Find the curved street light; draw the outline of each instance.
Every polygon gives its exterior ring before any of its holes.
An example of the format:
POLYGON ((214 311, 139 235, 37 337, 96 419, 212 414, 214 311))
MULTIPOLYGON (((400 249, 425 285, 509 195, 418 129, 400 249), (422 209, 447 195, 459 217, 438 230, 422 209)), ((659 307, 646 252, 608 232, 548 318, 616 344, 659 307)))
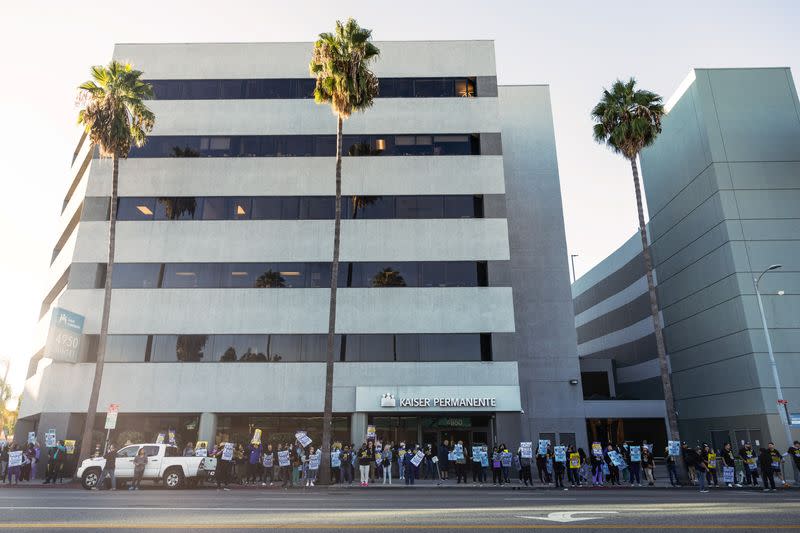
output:
POLYGON ((767 324, 759 286, 760 280, 767 272, 782 268, 781 264, 773 264, 766 269, 756 278, 754 278, 754 284, 761 318, 768 350, 770 364, 774 378, 778 405, 783 407, 783 413, 780 412, 781 407, 778 407, 778 414, 783 424, 787 441, 787 446, 792 446, 792 440, 787 401, 783 398, 782 390, 775 360, 770 336, 767 324))

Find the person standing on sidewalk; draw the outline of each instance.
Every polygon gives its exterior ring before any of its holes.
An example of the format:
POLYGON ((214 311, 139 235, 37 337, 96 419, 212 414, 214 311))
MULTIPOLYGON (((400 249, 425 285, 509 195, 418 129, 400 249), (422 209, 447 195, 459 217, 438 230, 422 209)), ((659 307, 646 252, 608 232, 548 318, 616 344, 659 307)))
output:
POLYGON ((800 486, 800 441, 795 440, 792 446, 788 447, 787 454, 790 458, 793 469, 794 475, 794 482, 795 486, 800 486))
POLYGON ((450 464, 449 463, 449 458, 448 456, 450 452, 449 445, 449 441, 445 439, 439 446, 437 455, 440 473, 441 480, 446 481, 448 480, 450 464))
POLYGON ((144 447, 141 447, 138 451, 133 460, 134 468, 134 475, 132 483, 128 490, 138 490, 141 482, 148 459, 145 453, 144 447))
POLYGON ((518 455, 521 468, 521 479, 526 487, 530 482, 530 486, 533 486, 531 467, 531 458, 523 457, 521 448, 519 448, 517 453, 518 455))
POLYGON ((777 477, 780 485, 784 487, 788 487, 790 485, 785 481, 782 470, 783 458, 780 452, 775 447, 774 443, 770 442, 768 445, 768 451, 771 457, 771 463, 774 477, 777 477))
POLYGON ((648 486, 653 486, 655 481, 654 474, 654 458, 648 447, 644 446, 643 445, 641 455, 641 463, 648 486))
POLYGON ((360 476, 360 486, 367 487, 369 482, 369 475, 373 452, 371 447, 364 443, 358 453, 358 461, 360 476))
POLYGON ((757 464, 758 458, 755 451, 752 447, 750 442, 746 442, 740 451, 739 454, 744 463, 745 480, 745 484, 754 486, 754 487, 758 485, 758 466, 757 464))
POLYGON ((707 470, 706 479, 710 487, 713 482, 714 487, 718 487, 717 466, 716 453, 712 450, 708 444, 704 443, 701 454, 707 466, 707 470))
POLYGON ((701 493, 705 493, 709 492, 706 486, 707 463, 699 450, 689 449, 687 453, 687 461, 691 461, 691 464, 695 470, 699 488, 701 493))
POLYGON ((383 484, 392 484, 392 465, 393 453, 392 444, 390 443, 383 448, 382 454, 383 474, 383 484))
MULTIPOLYGON (((114 445, 111 444, 104 455, 105 463, 104 467, 101 473, 96 486, 92 488, 95 490, 102 490, 107 477, 111 478, 111 490, 116 491, 115 469, 116 463, 116 451, 114 445)), ((53 481, 55 484, 55 477, 53 481)))
POLYGON ((759 467, 760 465, 762 475, 764 488, 763 487, 763 492, 774 491, 776 490, 774 478, 774 472, 772 463, 773 459, 769 450, 761 447, 759 458, 759 467))

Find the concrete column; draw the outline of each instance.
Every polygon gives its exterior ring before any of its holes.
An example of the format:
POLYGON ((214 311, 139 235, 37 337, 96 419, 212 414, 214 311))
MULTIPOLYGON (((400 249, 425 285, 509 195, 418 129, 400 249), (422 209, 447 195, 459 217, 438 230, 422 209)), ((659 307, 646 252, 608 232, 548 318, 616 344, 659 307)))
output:
POLYGON ((217 422, 217 414, 213 413, 201 413, 198 428, 198 441, 207 441, 209 449, 213 448, 214 444, 216 444, 217 422))
POLYGON ((351 441, 357 448, 365 441, 367 429, 367 413, 353 413, 351 420, 351 441))

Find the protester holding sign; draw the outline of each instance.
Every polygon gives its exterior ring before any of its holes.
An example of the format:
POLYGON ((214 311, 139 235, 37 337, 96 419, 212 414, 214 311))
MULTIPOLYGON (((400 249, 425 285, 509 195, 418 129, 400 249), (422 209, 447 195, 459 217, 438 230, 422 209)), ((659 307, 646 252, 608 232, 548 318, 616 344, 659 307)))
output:
POLYGON ((608 444, 604 456, 604 460, 608 470, 608 477, 607 481, 612 485, 620 485, 619 472, 619 468, 616 463, 615 459, 617 452, 611 444, 608 444))
POLYGON ((216 487, 219 491, 223 484, 225 484, 223 490, 227 491, 229 490, 228 485, 233 462, 233 443, 222 443, 217 446, 215 456, 217 459, 215 474, 216 487))
POLYGON ((358 453, 358 461, 360 476, 360 486, 367 487, 369 480, 369 476, 370 464, 374 455, 371 446, 368 446, 367 443, 363 443, 358 453))
POLYGON ((723 481, 730 489, 735 482, 735 459, 731 444, 726 442, 722 450, 723 472, 723 481))
POLYGON ((567 471, 568 478, 571 487, 575 487, 580 486, 580 480, 579 471, 582 465, 580 454, 577 453, 574 446, 570 445, 567 450, 567 455, 569 463, 567 471))
POLYGON ((758 473, 757 458, 755 450, 751 446, 750 442, 746 442, 743 448, 738 452, 744 463, 745 483, 747 485, 758 486, 758 473))
POLYGON ((274 477, 275 457, 272 444, 268 444, 266 449, 263 454, 261 459, 262 469, 262 475, 261 480, 262 486, 266 486, 268 480, 270 486, 273 486, 274 477))
POLYGON ((768 445, 768 451, 771 457, 771 464, 773 472, 774 477, 777 477, 780 485, 784 486, 788 486, 783 477, 782 468, 783 458, 780 452, 777 450, 771 441, 768 445))
POLYGON ((800 441, 794 441, 793 445, 787 449, 787 455, 791 458, 791 463, 793 467, 795 483, 796 486, 800 485, 800 441))
POLYGON ((316 481, 321 459, 321 450, 316 450, 312 445, 308 452, 306 484, 307 487, 314 487, 316 481))
POLYGON ((590 459, 591 465, 592 478, 592 482, 593 486, 602 486, 604 482, 604 468, 605 464, 603 460, 602 448, 599 455, 594 453, 594 445, 593 447, 593 452, 590 459))
POLYGON ((629 464, 629 482, 632 487, 634 483, 638 486, 641 486, 641 446, 630 446, 627 451, 626 457, 629 464))
MULTIPOLYGON (((665 461, 670 481, 671 486, 680 486, 677 470, 676 456, 680 454, 680 448, 678 448, 677 453, 673 454, 676 450, 669 444, 665 449, 665 461)), ((674 441, 670 441, 671 444, 674 441)))
POLYGON ((532 443, 528 442, 522 442, 518 450, 518 454, 521 468, 521 474, 520 478, 525 486, 533 486, 531 467, 532 457, 532 443))
POLYGON ((263 452, 263 447, 260 441, 260 429, 258 434, 259 438, 258 442, 251 442, 248 448, 247 459, 247 477, 244 483, 256 484, 261 476, 261 459, 263 452))
POLYGON ((718 486, 717 469, 717 460, 716 453, 712 450, 708 444, 704 443, 702 447, 701 455, 707 466, 706 480, 709 486, 718 486))
POLYGON ((19 448, 19 447, 16 443, 11 445, 9 453, 8 472, 8 483, 11 484, 13 478, 15 486, 17 485, 20 479, 22 465, 23 463, 23 452, 19 448))
POLYGON ((282 488, 287 489, 291 481, 291 447, 288 445, 279 445, 277 454, 280 473, 280 478, 282 482, 282 488))
POLYGON ((654 458, 652 453, 648 447, 643 447, 641 454, 641 462, 644 473, 649 486, 653 486, 655 481, 654 474, 654 466, 655 468, 654 458))
POLYGON ((554 447, 554 453, 553 466, 555 483, 555 487, 567 490, 563 483, 566 459, 566 447, 561 445, 554 447))

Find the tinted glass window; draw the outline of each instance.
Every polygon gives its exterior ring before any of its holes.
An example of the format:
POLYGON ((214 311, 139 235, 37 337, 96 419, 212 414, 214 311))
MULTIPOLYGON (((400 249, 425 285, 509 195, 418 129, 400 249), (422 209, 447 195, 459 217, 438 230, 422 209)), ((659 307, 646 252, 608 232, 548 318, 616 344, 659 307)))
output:
POLYGON ((159 446, 143 446, 144 449, 146 457, 154 457, 158 456, 159 452, 159 446))
POLYGON ((151 357, 151 362, 200 362, 205 361, 205 352, 210 346, 210 336, 206 335, 154 335, 151 357))
POLYGON ((157 199, 155 215, 155 220, 193 220, 200 211, 198 208, 198 199, 194 197, 162 197, 157 199))
POLYGON ((221 265, 213 263, 169 263, 165 265, 162 286, 165 288, 212 288, 220 286, 220 275, 221 265))
POLYGON ((116 456, 119 458, 131 458, 135 456, 138 452, 139 446, 135 445, 133 446, 128 446, 121 449, 117 451, 116 456))
POLYGON ((221 220, 225 219, 226 213, 226 199, 221 197, 206 197, 203 204, 202 215, 202 220, 221 220))
POLYGON ((300 204, 300 218, 310 220, 328 220, 334 218, 335 214, 335 198, 327 197, 302 197, 300 204))
POLYGON ((181 456, 177 447, 173 446, 169 446, 165 448, 165 457, 179 457, 181 456))
POLYGON ((159 285, 160 264, 146 263, 142 264, 136 263, 120 263, 114 265, 112 277, 112 288, 157 288, 159 285))
POLYGON ((233 197, 229 198, 226 198, 226 219, 231 220, 247 220, 251 218, 251 198, 247 197, 233 197))
POLYGON ((109 335, 107 338, 106 353, 105 357, 107 362, 144 362, 147 342, 147 335, 109 335))
POLYGON ((245 80, 221 80, 220 85, 220 97, 223 99, 240 99, 244 98, 244 88, 245 80))
POLYGON ((481 347, 479 334, 427 334, 420 336, 420 360, 425 361, 481 361, 481 347))
POLYGON ((444 78, 439 79, 433 79, 415 80, 415 97, 446 97, 454 95, 453 86, 453 80, 444 78))
POLYGON ((118 220, 152 220, 154 216, 156 202, 155 198, 121 197, 118 202, 118 210, 117 214, 118 220))
POLYGON ((448 287, 475 287, 478 283, 478 270, 475 262, 449 262, 445 264, 446 274, 446 282, 448 287))
POLYGON ((219 97, 220 93, 218 80, 192 80, 192 82, 184 84, 183 92, 184 96, 184 99, 214 99, 219 97))
MULTIPOLYGON (((309 263, 307 273, 307 287, 312 288, 319 288, 330 287, 331 279, 331 269, 329 263, 309 263)), ((340 276, 338 285, 341 286, 341 278, 340 276)))
POLYGON ((442 287, 446 286, 447 277, 446 276, 446 269, 444 263, 440 262, 423 262, 420 266, 421 275, 420 276, 420 286, 425 287, 442 287))
POLYGON ((476 196, 471 196, 458 195, 454 196, 444 196, 444 218, 471 218, 475 217, 475 208, 476 196))
POLYGON ((263 265, 251 263, 236 263, 234 264, 226 264, 222 266, 221 279, 221 287, 228 288, 250 288, 255 287, 255 281, 258 274, 264 270, 263 265))
POLYGON ((281 219, 282 211, 282 197, 255 197, 252 202, 252 218, 255 220, 276 220, 281 219))

